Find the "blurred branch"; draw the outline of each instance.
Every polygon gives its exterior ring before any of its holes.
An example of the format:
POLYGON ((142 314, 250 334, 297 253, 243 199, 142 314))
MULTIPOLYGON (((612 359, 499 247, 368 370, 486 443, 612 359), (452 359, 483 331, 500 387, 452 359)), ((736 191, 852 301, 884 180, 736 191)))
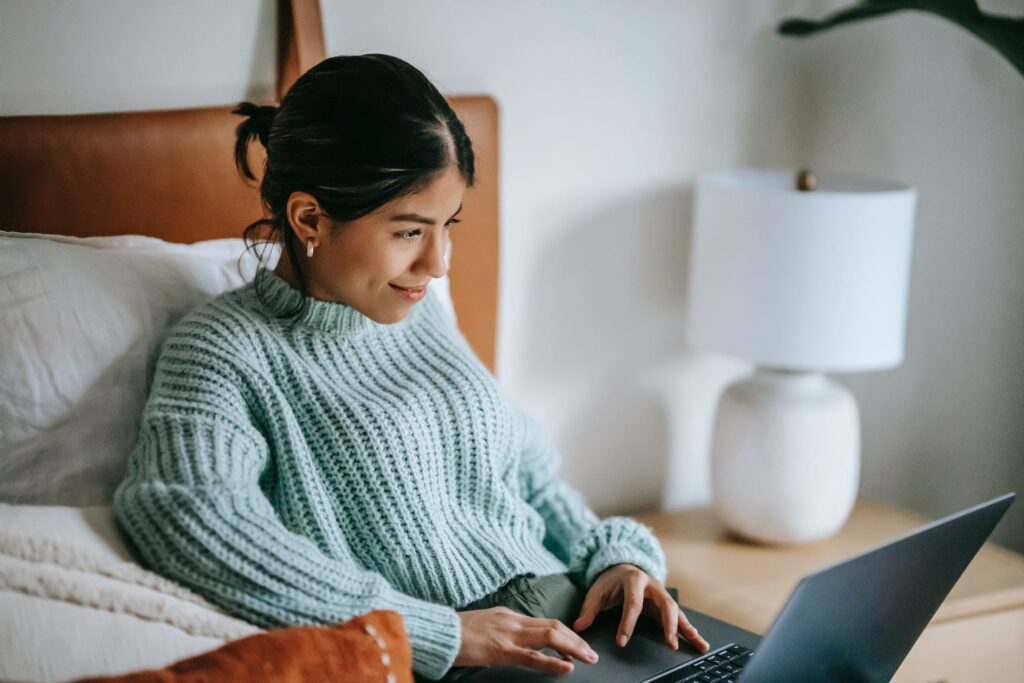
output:
POLYGON ((918 10, 939 16, 959 25, 988 44, 1001 54, 1024 76, 1024 17, 1014 18, 981 12, 975 0, 862 0, 853 6, 842 9, 818 21, 798 18, 784 19, 778 26, 779 34, 786 36, 806 36, 826 30, 839 25, 868 19, 904 10, 918 10))

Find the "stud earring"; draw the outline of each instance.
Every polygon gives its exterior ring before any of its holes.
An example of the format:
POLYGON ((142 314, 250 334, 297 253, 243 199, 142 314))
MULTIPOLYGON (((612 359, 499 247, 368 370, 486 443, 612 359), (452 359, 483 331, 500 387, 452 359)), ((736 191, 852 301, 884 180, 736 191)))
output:
POLYGON ((307 257, 312 257, 314 252, 315 246, 312 238, 307 238, 307 248, 306 253, 307 257))

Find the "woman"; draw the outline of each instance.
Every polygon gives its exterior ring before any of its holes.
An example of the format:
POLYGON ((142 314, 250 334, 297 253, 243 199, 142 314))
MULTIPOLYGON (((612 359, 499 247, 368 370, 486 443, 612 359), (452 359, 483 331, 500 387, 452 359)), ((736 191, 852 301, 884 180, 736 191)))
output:
POLYGON ((650 530, 629 518, 597 519, 576 491, 556 477, 557 455, 531 420, 511 403, 447 316, 428 283, 446 273, 445 251, 466 189, 474 184, 474 154, 463 126, 437 89, 415 67, 388 55, 330 57, 300 77, 276 108, 243 103, 234 111, 248 118, 237 127, 236 162, 243 175, 255 180, 247 160, 248 143, 256 136, 268 150, 260 191, 269 218, 249 225, 244 234, 265 225, 283 249, 276 269, 259 268, 253 282, 194 309, 173 328, 161 349, 137 444, 114 500, 116 517, 147 563, 242 618, 265 627, 340 622, 374 609, 394 609, 403 615, 418 679, 452 679, 475 667, 510 663, 552 672, 572 671, 571 658, 594 661, 583 638, 563 622, 582 632, 600 611, 624 603, 619 633, 628 638, 641 611, 662 620, 667 644, 676 649, 678 633, 706 650, 707 646, 664 589, 664 556, 650 530), (558 651, 562 659, 538 652, 546 646, 558 651))

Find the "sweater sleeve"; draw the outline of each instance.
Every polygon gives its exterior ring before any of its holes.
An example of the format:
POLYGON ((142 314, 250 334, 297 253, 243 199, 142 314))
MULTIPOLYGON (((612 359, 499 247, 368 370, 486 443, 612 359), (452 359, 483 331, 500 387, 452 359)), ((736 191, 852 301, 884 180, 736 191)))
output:
POLYGON ((139 440, 130 457, 126 477, 116 491, 113 506, 116 518, 142 558, 152 569, 197 591, 231 613, 267 629, 291 625, 337 623, 378 608, 399 611, 412 645, 414 671, 436 681, 450 668, 461 646, 460 620, 452 608, 416 598, 394 589, 381 574, 363 569, 345 546, 327 555, 311 539, 286 528, 260 486, 272 457, 265 438, 248 416, 243 392, 222 368, 205 357, 168 354, 158 362, 153 391, 145 409, 139 440))
POLYGON ((545 438, 538 424, 523 412, 519 411, 523 435, 519 473, 520 486, 529 505, 538 511, 545 521, 547 533, 544 544, 568 564, 570 573, 577 575, 585 587, 589 587, 601 572, 613 565, 621 563, 635 564, 663 583, 666 576, 665 557, 660 545, 650 528, 628 517, 615 516, 600 520, 585 502, 581 494, 557 475, 560 462, 559 454, 545 438))

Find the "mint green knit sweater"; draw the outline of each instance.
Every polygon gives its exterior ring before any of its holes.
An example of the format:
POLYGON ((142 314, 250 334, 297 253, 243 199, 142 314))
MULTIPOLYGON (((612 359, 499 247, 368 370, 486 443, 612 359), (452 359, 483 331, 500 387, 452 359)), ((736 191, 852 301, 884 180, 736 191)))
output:
POLYGON ((576 490, 557 477, 558 455, 532 420, 510 401, 469 347, 432 291, 400 323, 381 325, 347 305, 307 298, 307 309, 295 327, 274 317, 302 296, 270 270, 260 268, 253 283, 220 296, 188 313, 171 331, 161 349, 136 448, 113 501, 116 518, 150 568, 193 589, 231 613, 263 627, 340 622, 377 608, 401 612, 413 650, 414 671, 435 680, 450 668, 462 642, 456 609, 494 591, 517 574, 570 572, 587 587, 607 566, 628 561, 664 582, 664 554, 649 528, 626 517, 597 518, 576 490), (255 295, 258 282, 266 304, 255 295))

